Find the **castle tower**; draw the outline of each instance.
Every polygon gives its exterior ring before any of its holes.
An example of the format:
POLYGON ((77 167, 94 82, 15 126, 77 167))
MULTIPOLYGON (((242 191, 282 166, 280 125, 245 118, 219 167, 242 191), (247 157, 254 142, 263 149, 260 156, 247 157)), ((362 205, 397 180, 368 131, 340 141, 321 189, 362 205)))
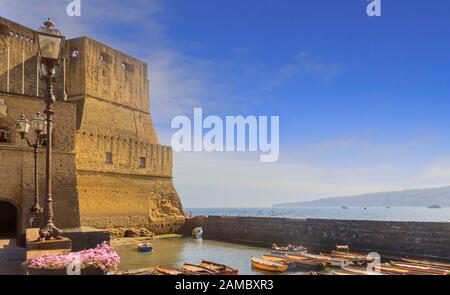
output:
MULTIPOLYGON (((170 147, 160 145, 150 116, 149 85, 145 63, 89 38, 84 37, 65 41, 65 59, 57 74, 56 92, 57 96, 54 138, 54 150, 53 193, 55 212, 55 223, 62 228, 84 225, 102 228, 138 226, 147 228, 156 233, 174 232, 184 221, 182 206, 172 180, 172 151, 170 147)), ((0 180, 0 213, 17 211, 7 222, 15 220, 17 233, 23 232, 27 225, 27 213, 33 198, 33 162, 32 151, 15 131, 14 121, 23 112, 29 119, 44 109, 43 95, 46 83, 41 81, 37 56, 38 50, 33 30, 0 17, 0 180)), ((45 157, 43 152, 40 156, 41 183, 44 183, 45 157)), ((42 184, 40 195, 44 196, 42 184)))

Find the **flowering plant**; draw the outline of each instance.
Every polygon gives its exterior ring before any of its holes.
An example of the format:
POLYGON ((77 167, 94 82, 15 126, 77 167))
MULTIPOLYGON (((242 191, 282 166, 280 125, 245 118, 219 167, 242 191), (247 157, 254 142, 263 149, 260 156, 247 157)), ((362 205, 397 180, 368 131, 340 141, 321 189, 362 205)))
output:
POLYGON ((64 269, 74 263, 79 263, 81 269, 92 267, 99 269, 106 272, 116 268, 120 262, 120 258, 118 254, 107 242, 104 242, 95 248, 66 254, 52 255, 46 255, 28 259, 24 264, 25 267, 39 269, 64 269))

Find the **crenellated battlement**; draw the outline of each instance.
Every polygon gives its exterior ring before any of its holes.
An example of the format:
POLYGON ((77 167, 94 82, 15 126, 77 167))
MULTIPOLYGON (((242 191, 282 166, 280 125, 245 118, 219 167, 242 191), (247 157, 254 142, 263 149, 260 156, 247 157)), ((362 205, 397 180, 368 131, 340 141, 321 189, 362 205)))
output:
POLYGON ((136 140, 130 137, 104 135, 84 132, 77 132, 76 136, 77 146, 77 168, 80 170, 86 170, 98 172, 123 174, 172 178, 172 156, 173 152, 171 147, 136 140))

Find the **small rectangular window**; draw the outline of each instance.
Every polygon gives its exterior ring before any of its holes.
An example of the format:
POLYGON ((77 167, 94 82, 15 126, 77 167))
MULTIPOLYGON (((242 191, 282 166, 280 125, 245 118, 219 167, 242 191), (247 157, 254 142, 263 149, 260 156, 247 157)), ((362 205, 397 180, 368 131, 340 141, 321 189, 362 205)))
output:
POLYGON ((113 159, 112 154, 111 152, 107 152, 106 155, 106 163, 112 164, 113 163, 113 159))
POLYGON ((144 157, 140 157, 139 160, 139 167, 144 168, 146 167, 146 158, 144 157))

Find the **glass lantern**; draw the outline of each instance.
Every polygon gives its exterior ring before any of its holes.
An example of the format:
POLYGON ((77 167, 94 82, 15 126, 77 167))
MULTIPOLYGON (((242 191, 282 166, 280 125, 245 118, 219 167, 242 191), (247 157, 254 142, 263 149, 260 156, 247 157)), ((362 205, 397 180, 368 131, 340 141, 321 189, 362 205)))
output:
POLYGON ((23 137, 28 134, 30 128, 30 124, 23 113, 22 113, 20 117, 16 119, 16 128, 18 133, 23 137))
POLYGON ((46 131, 46 120, 42 117, 41 113, 38 112, 34 118, 33 119, 31 123, 35 132, 38 134, 40 134, 46 131))
POLYGON ((41 58, 58 61, 62 55, 62 50, 64 43, 64 38, 58 29, 56 29, 54 24, 49 18, 44 24, 44 25, 37 30, 37 37, 39 48, 41 58))

